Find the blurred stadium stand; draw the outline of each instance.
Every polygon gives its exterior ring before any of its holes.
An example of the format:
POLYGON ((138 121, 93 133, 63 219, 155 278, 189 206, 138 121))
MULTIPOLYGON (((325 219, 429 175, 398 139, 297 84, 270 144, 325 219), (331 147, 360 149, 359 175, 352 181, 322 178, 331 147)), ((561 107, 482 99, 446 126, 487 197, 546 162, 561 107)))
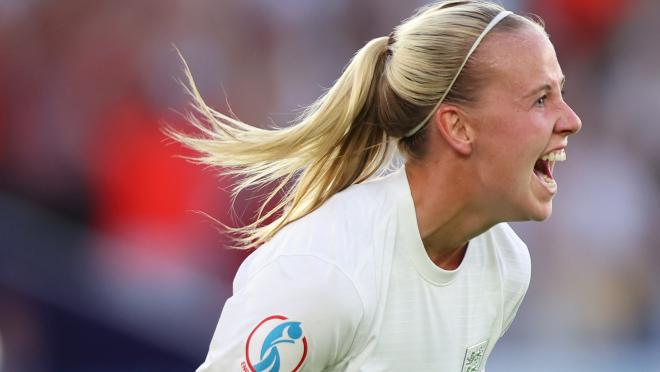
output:
MULTIPOLYGON (((236 269, 246 253, 225 249, 230 239, 218 232, 212 221, 192 211, 202 211, 226 223, 235 224, 249 219, 259 195, 241 195, 230 212, 229 179, 179 158, 190 153, 165 139, 160 130, 163 121, 184 128, 179 112, 186 111, 187 100, 176 80, 184 77, 172 44, 179 47, 188 60, 201 91, 214 107, 261 126, 289 121, 336 79, 351 55, 368 40, 387 33, 423 1, 200 0, 84 1, 2 0, 0 8, 0 152, 0 372, 109 371, 192 371, 203 359, 236 269)), ((660 364, 660 203, 660 51, 656 39, 660 32, 660 2, 653 0, 520 0, 501 2, 521 13, 534 12, 545 20, 567 78, 566 98, 582 118, 584 129, 568 145, 568 161, 557 166, 559 192, 550 221, 513 225, 530 246, 533 262, 532 284, 516 320, 489 360, 488 372, 545 371, 657 371, 660 364)))

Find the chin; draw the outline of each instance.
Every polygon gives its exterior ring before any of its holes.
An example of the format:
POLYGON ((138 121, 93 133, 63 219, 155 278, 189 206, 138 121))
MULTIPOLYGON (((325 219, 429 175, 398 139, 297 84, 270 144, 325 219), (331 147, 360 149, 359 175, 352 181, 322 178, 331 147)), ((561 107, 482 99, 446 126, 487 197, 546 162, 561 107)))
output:
POLYGON ((543 221, 549 218, 552 213, 552 201, 541 203, 537 202, 531 206, 529 205, 514 209, 510 209, 508 214, 500 217, 499 221, 504 222, 512 222, 517 221, 521 222, 528 221, 543 221))
POLYGON ((547 219, 551 216, 552 212, 552 202, 550 201, 546 203, 543 203, 533 210, 528 216, 528 220, 535 221, 543 221, 547 219))

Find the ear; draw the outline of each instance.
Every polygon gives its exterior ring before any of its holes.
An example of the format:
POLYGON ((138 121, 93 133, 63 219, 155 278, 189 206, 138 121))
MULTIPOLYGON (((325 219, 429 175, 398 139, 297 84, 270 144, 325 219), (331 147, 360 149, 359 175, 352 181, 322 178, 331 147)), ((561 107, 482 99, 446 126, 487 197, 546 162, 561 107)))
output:
POLYGON ((474 133, 469 125, 467 118, 459 108, 453 105, 447 104, 441 104, 437 111, 432 118, 435 128, 448 145, 461 155, 466 156, 471 154, 473 147, 474 133))

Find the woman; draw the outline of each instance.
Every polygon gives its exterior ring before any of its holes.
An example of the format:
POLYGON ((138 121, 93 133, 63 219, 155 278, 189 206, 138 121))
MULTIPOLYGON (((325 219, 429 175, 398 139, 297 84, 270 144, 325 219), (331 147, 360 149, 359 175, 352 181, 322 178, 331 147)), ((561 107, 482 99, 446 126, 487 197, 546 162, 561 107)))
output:
POLYGON ((511 323, 527 289, 531 275, 527 248, 505 221, 544 220, 550 215, 557 185, 551 173, 555 162, 564 160, 568 136, 580 130, 580 120, 562 98, 563 77, 553 47, 540 24, 485 1, 446 1, 427 6, 396 28, 390 36, 373 39, 359 51, 331 89, 304 113, 297 125, 277 130, 259 130, 210 109, 199 95, 188 72, 195 103, 204 120, 192 120, 205 136, 196 138, 172 132, 174 137, 202 153, 203 162, 220 166, 244 178, 238 188, 277 182, 271 198, 284 191, 282 202, 261 215, 254 224, 239 229, 244 247, 260 247, 241 265, 234 282, 234 293, 224 307, 206 360, 197 371, 401 371, 482 371, 489 353, 511 323), (397 147, 406 164, 385 177, 372 177, 385 169, 397 147))

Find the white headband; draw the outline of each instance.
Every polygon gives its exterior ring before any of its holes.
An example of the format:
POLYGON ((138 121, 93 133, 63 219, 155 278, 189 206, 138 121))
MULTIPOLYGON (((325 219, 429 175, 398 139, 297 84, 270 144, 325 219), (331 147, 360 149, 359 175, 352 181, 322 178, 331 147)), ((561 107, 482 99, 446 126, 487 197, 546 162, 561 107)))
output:
POLYGON ((409 137, 413 135, 423 128, 438 108, 452 88, 454 84, 468 60, 483 39, 493 27, 499 23, 504 18, 513 12, 507 11, 501 11, 498 15, 493 18, 478 37, 465 57, 462 63, 442 96, 433 109, 426 118, 413 129, 406 133, 404 137, 409 137))

